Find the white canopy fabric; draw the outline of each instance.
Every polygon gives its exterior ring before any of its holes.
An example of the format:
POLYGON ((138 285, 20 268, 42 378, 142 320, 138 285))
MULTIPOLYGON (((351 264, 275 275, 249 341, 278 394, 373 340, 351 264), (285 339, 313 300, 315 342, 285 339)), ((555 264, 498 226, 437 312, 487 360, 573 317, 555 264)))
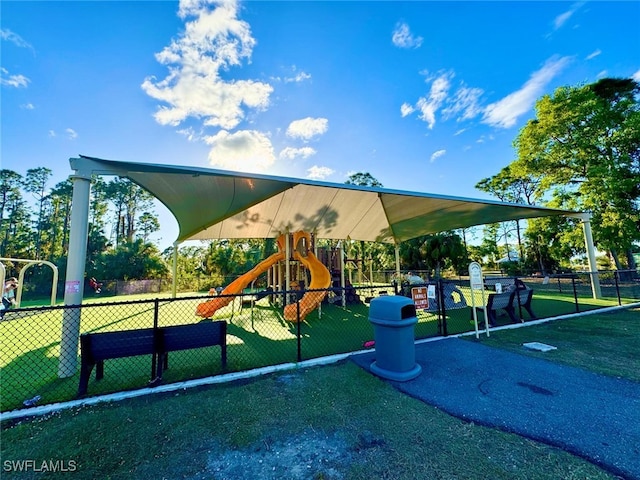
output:
POLYGON ((178 242, 202 239, 274 238, 282 233, 303 230, 314 233, 319 238, 360 240, 390 243, 397 243, 423 235, 496 222, 556 215, 579 216, 577 212, 493 201, 350 185, 191 167, 115 161, 82 156, 70 159, 71 168, 84 175, 96 174, 126 177, 150 192, 172 212, 179 225, 178 242))

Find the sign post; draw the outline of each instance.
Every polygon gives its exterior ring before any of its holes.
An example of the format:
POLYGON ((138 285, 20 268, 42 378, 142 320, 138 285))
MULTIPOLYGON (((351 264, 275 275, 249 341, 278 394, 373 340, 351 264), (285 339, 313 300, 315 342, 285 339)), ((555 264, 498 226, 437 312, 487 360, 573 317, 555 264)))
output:
POLYGON ((479 338, 479 334, 477 314, 475 306, 475 299, 476 297, 475 292, 479 290, 481 294, 482 304, 484 312, 486 334, 489 336, 489 324, 487 315, 485 298, 484 293, 484 282, 481 265, 477 262, 471 262, 468 268, 470 280, 471 294, 471 299, 474 322, 475 328, 476 338, 479 338))

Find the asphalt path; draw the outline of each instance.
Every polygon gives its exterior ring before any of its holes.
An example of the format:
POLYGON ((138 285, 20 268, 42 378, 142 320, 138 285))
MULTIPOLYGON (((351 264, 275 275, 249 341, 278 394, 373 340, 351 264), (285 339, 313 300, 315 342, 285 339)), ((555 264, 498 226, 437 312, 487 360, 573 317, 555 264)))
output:
MULTIPOLYGON (((503 430, 555 446, 593 462, 609 472, 627 479, 640 480, 640 383, 606 376, 541 359, 502 350, 471 341, 452 338, 416 344, 415 360, 423 369, 417 378, 403 382, 385 379, 397 389, 464 420, 503 430)), ((369 371, 377 355, 375 351, 352 356, 354 362, 369 371)), ((389 352, 381 351, 382 359, 388 359, 389 352)), ((407 367, 406 362, 400 362, 401 368, 407 367)))

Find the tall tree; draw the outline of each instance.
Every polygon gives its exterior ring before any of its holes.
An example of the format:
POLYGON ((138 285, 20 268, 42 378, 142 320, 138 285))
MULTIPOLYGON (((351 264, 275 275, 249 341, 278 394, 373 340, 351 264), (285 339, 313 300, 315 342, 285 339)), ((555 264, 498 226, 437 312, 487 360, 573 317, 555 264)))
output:
POLYGON ((632 79, 606 78, 584 86, 558 88, 553 94, 542 97, 536 104, 536 118, 529 121, 514 142, 519 157, 513 166, 520 171, 541 178, 536 190, 537 198, 552 198, 558 207, 574 206, 592 213, 594 238, 600 248, 609 250, 616 260, 619 252, 625 252, 628 268, 637 268, 632 253, 633 243, 640 241, 640 108, 640 85, 632 79))
POLYGON ((0 172, 0 256, 18 258, 28 257, 31 244, 29 220, 31 213, 21 191, 23 179, 21 175, 14 171, 3 168, 0 172))
POLYGON ((43 250, 48 259, 54 261, 58 258, 68 255, 68 240, 70 220, 73 186, 71 180, 68 179, 57 184, 52 188, 48 204, 49 210, 46 214, 44 220, 44 234, 47 241, 43 246, 43 250))
POLYGON ((152 210, 152 203, 153 197, 150 193, 129 180, 125 178, 116 178, 108 184, 106 190, 108 197, 114 206, 115 224, 115 243, 117 245, 124 241, 129 242, 133 241, 137 225, 138 213, 152 210))
MULTIPOLYGON (((537 189, 541 179, 535 176, 519 171, 511 165, 507 165, 496 175, 483 179, 475 185, 475 188, 488 193, 496 197, 501 201, 513 203, 521 203, 529 205, 535 205, 537 189)), ((522 236, 521 221, 516 219, 514 222, 519 252, 521 260, 524 260, 524 244, 522 236)))
POLYGON ((32 169, 28 169, 24 181, 24 186, 25 190, 34 196, 38 205, 37 218, 35 224, 35 259, 41 259, 41 244, 42 240, 44 215, 46 204, 49 199, 47 191, 47 184, 52 174, 51 169, 44 167, 40 167, 32 169))

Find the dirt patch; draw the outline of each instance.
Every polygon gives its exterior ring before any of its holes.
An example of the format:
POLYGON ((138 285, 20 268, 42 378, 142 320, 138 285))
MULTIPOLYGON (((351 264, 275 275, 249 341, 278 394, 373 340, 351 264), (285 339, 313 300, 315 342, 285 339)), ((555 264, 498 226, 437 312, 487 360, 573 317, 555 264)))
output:
POLYGON ((231 450, 221 453, 212 454, 205 470, 192 479, 213 478, 217 480, 245 479, 278 480, 338 480, 343 479, 353 460, 352 452, 347 443, 341 435, 336 433, 328 435, 312 431, 297 436, 271 442, 267 439, 241 450, 231 450))

